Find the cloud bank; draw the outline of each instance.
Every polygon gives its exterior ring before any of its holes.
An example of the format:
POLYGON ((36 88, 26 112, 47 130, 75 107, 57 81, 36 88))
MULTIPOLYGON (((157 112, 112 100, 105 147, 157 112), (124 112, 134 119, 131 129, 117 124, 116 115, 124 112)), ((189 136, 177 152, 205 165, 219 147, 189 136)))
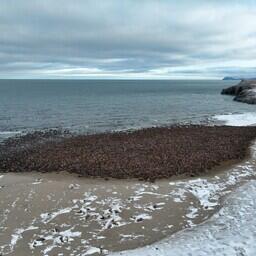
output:
POLYGON ((35 0, 31 1, 23 0, 1 0, 0 17, 0 78, 125 78, 129 79, 144 78, 166 79, 201 78, 219 78, 232 75, 250 77, 256 77, 256 1, 237 1, 199 0, 191 1, 135 0, 109 1, 92 0, 57 0, 35 0))

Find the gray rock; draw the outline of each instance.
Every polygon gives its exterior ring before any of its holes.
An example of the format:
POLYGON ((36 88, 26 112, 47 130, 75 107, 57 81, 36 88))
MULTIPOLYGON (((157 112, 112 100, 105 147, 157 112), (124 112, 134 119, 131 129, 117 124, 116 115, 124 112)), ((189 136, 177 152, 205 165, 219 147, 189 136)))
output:
POLYGON ((242 80, 238 85, 232 86, 228 88, 222 90, 221 94, 227 95, 231 95, 235 96, 234 100, 237 101, 249 104, 256 104, 256 80, 242 80))
POLYGON ((256 89, 250 89, 248 90, 244 90, 238 95, 233 99, 236 101, 237 101, 250 104, 256 104, 256 89))

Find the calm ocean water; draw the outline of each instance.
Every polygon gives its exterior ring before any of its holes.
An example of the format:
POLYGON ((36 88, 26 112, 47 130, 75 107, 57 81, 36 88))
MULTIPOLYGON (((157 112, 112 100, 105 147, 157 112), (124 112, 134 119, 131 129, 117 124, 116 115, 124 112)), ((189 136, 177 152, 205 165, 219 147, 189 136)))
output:
POLYGON ((199 122, 218 114, 255 112, 255 106, 234 102, 231 97, 220 95, 221 89, 238 82, 236 81, 169 81, 141 80, 137 81, 111 80, 0 80, 0 137, 6 137, 16 132, 58 127, 85 132, 99 132, 109 130, 116 130, 145 127, 181 122, 199 122))

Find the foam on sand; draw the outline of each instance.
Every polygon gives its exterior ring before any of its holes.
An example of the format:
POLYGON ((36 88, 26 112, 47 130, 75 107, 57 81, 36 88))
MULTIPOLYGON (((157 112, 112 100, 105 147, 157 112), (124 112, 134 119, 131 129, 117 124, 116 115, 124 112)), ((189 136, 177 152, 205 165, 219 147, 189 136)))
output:
POLYGON ((116 253, 111 255, 134 256, 151 256, 194 255, 238 255, 256 255, 256 246, 255 241, 256 237, 255 233, 256 227, 256 199, 255 195, 256 191, 256 180, 247 183, 234 191, 226 200, 222 209, 211 218, 203 224, 185 230, 175 234, 169 238, 163 240, 152 245, 129 251, 116 253))
POLYGON ((19 135, 23 132, 19 131, 0 131, 0 138, 6 139, 10 137, 17 136, 15 135, 19 135))
POLYGON ((235 114, 217 115, 214 116, 214 119, 223 122, 227 125, 232 126, 246 126, 255 125, 256 123, 256 113, 254 113, 250 112, 252 113, 235 114))

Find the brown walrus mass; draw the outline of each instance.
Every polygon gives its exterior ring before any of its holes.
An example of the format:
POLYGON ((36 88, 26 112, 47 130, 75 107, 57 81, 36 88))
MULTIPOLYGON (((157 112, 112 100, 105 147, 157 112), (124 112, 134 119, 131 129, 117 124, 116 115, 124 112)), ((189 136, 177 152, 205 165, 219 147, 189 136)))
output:
POLYGON ((256 136, 256 127, 201 126, 199 125, 190 125, 186 126, 174 126, 168 127, 150 128, 129 132, 119 132, 88 135, 71 135, 63 136, 58 132, 54 131, 46 132, 37 132, 19 137, 8 139, 0 146, 0 172, 22 172, 37 171, 41 172, 66 171, 87 177, 120 178, 134 178, 152 181, 162 178, 168 178, 174 175, 183 175, 194 176, 203 173, 212 168, 228 160, 242 159, 246 156, 250 143, 256 136))

